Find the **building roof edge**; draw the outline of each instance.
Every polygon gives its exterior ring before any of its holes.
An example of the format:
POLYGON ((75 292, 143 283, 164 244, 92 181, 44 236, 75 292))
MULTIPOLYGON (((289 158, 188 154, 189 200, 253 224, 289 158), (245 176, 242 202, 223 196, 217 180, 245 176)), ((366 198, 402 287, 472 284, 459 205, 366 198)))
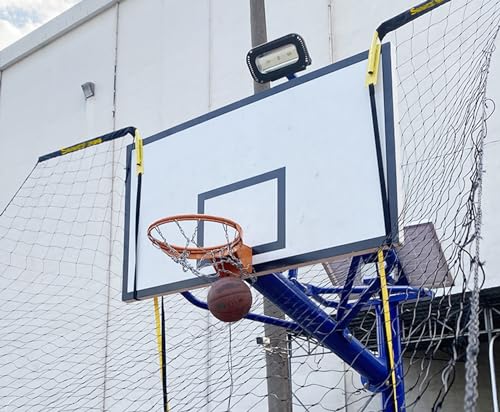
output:
POLYGON ((124 0, 84 0, 69 9, 41 26, 7 47, 0 51, 0 70, 4 70, 21 60, 37 51, 98 15, 112 7, 116 4, 124 0))

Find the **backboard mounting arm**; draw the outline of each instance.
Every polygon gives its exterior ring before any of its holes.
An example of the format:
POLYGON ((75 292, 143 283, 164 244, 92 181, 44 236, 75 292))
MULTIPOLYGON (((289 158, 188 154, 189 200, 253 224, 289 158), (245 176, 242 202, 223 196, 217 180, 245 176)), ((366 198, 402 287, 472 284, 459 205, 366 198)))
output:
POLYGON ((309 334, 314 337, 324 346, 328 348, 362 375, 366 377, 373 387, 382 387, 388 378, 388 373, 386 365, 346 330, 339 330, 335 321, 325 312, 309 299, 297 286, 280 274, 272 274, 258 277, 252 282, 252 286, 271 301, 305 330, 309 334))
MULTIPOLYGON (((297 323, 269 316, 254 313, 250 312, 243 318, 250 320, 255 321, 266 324, 282 327, 290 331, 296 332, 300 332, 303 330, 297 323)), ((203 309, 208 310, 208 306, 207 302, 201 300, 196 297, 190 292, 181 292, 181 295, 188 301, 197 307, 203 309)))

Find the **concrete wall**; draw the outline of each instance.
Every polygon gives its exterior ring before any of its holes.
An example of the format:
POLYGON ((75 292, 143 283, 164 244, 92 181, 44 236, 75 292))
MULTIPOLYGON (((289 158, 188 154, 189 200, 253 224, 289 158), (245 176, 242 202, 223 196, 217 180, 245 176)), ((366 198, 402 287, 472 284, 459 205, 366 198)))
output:
MULTIPOLYGON (((126 0, 119 2, 108 0, 84 0, 81 4, 0 53, 1 84, 0 89, 0 143, 3 148, 0 160, 0 211, 6 205, 31 170, 38 156, 93 136, 129 125, 137 126, 147 136, 252 94, 252 82, 245 64, 245 54, 251 47, 248 1, 220 0, 189 0, 180 2, 172 0, 126 0), (96 83, 96 96, 84 100, 80 85, 88 80, 96 83)), ((399 1, 301 0, 267 0, 268 37, 272 39, 290 32, 297 32, 304 36, 313 60, 310 71, 367 49, 374 29, 380 22, 414 4, 410 0, 399 1)), ((485 156, 483 256, 487 264, 486 286, 500 285, 497 269, 499 265, 500 221, 495 213, 500 207, 500 116, 497 111, 491 118, 485 156)), ((120 278, 111 278, 114 301, 109 310, 110 318, 122 321, 135 310, 129 304, 125 310, 119 300, 120 278)), ((500 59, 497 52, 493 62, 490 81, 491 97, 500 102, 500 59)), ((481 403, 487 411, 488 378, 484 366, 486 357, 483 351, 480 360, 481 403)), ((448 411, 461 405, 462 391, 460 366, 448 411)), ((108 407, 120 410, 121 391, 107 396, 108 407)), ((359 387, 358 375, 353 374, 344 381, 346 393, 359 387)), ((111 367, 109 379, 120 383, 120 362, 111 367)), ((137 321, 128 332, 132 335, 140 333, 144 325, 137 321)), ((331 403, 341 402, 341 394, 331 393, 331 403)), ((123 333, 120 327, 110 331, 110 339, 123 333)), ((149 308, 142 306, 143 319, 150 319, 149 308)), ((208 319, 197 313, 196 321, 207 325, 208 319)), ((186 176, 189 172, 190 154, 186 154, 186 176)), ((300 379, 304 365, 294 366, 300 379)), ((121 347, 112 347, 110 351, 121 353, 121 347)), ((327 359, 334 367, 344 368, 327 359)), ((107 310, 103 299, 101 310, 107 310)), ((151 404, 141 405, 146 410, 151 404)), ((346 410, 357 410, 355 405, 346 410)))
POLYGON ((14 65, 2 71, 2 80, 0 93, 0 125, 2 144, 10 149, 2 152, 2 160, 0 169, 3 191, 0 204, 4 205, 20 185, 39 156, 87 137, 107 132, 113 128, 112 116, 113 110, 113 77, 115 34, 115 10, 108 10, 14 65), (80 85, 88 80, 96 83, 97 97, 86 101, 83 97, 80 85))

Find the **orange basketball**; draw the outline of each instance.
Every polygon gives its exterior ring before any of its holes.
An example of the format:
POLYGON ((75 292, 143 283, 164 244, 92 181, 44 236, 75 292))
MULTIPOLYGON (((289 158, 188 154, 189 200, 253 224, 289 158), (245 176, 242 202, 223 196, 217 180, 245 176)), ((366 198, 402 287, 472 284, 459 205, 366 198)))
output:
POLYGON ((207 298, 208 307, 211 313, 218 319, 225 322, 234 322, 240 320, 249 312, 252 302, 252 295, 249 286, 241 279, 233 277, 223 277, 213 283, 208 293, 207 298))

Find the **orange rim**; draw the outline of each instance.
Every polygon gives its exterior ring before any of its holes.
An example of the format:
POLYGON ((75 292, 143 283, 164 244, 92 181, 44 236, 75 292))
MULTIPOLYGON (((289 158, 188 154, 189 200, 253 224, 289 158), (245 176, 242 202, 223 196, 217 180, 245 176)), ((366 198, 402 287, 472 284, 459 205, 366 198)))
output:
POLYGON ((200 214, 188 214, 184 215, 177 215, 160 219, 151 224, 148 228, 147 233, 149 240, 169 256, 177 258, 184 254, 189 259, 202 259, 207 258, 207 255, 211 255, 216 258, 222 258, 229 255, 230 253, 235 254, 243 244, 242 240, 243 232, 241 226, 237 223, 229 219, 210 215, 200 214), (229 226, 235 229, 237 234, 234 240, 229 243, 207 247, 190 247, 180 246, 168 243, 153 236, 152 232, 155 230, 159 231, 159 227, 166 224, 181 221, 191 221, 189 220, 200 221, 205 221, 218 223, 229 226))

